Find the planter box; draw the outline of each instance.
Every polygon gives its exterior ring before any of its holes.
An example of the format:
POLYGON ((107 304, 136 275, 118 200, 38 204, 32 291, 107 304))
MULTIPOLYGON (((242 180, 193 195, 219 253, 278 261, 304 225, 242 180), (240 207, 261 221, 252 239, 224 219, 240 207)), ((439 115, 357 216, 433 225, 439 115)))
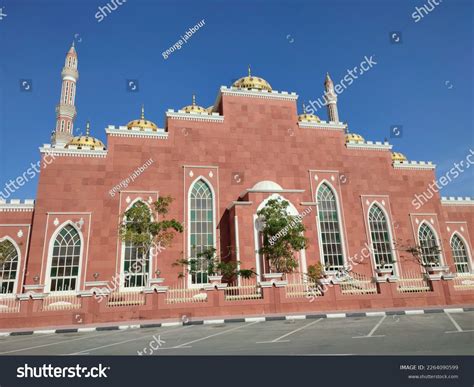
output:
POLYGON ((442 279, 445 280, 453 280, 456 276, 456 274, 454 273, 445 273, 442 275, 442 279))
POLYGON ((220 284, 222 281, 222 275, 209 275, 208 278, 211 284, 220 284))
POLYGON ((280 280, 282 279, 283 275, 282 273, 264 273, 263 276, 267 281, 276 280, 280 280))
POLYGON ((441 280, 442 274, 440 273, 435 273, 437 274, 431 273, 427 274, 425 274, 426 278, 427 278, 431 281, 437 281, 441 280))
POLYGON ((380 275, 388 275, 392 274, 393 270, 393 268, 378 268, 380 269, 376 269, 376 273, 380 275))

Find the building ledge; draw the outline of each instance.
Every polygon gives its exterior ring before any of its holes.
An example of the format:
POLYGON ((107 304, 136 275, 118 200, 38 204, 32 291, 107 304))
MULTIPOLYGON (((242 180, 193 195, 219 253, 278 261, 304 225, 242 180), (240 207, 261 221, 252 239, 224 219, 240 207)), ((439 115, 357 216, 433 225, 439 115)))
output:
POLYGON ((224 122, 224 116, 219 115, 219 113, 214 112, 210 114, 206 112, 207 113, 188 113, 183 110, 176 111, 172 109, 168 109, 166 113, 166 117, 169 118, 181 120, 196 121, 213 122, 220 123, 224 122))
POLYGON ((251 201, 233 201, 227 208, 227 210, 230 210, 232 207, 242 205, 251 205, 254 203, 251 201))
POLYGON ((474 205, 474 198, 468 197, 442 197, 441 200, 441 204, 444 205, 474 205))
POLYGON ((298 126, 303 129, 313 129, 326 130, 345 131, 347 127, 347 123, 338 123, 331 121, 321 121, 317 122, 303 121, 299 121, 298 126))
POLYGON ((387 151, 392 149, 392 145, 390 143, 386 142, 381 142, 377 141, 375 142, 371 141, 367 141, 363 143, 352 141, 346 143, 346 147, 349 149, 370 150, 378 150, 387 151))
POLYGON ((401 169, 422 170, 434 170, 437 166, 430 161, 427 162, 423 161, 418 162, 416 161, 404 161, 402 162, 398 161, 394 161, 392 166, 396 169, 401 169))
POLYGON ((35 201, 32 199, 27 199, 22 202, 18 199, 12 199, 9 201, 4 201, 4 200, 0 198, 0 212, 22 212, 33 211, 34 209, 35 201))
POLYGON ((107 150, 94 150, 87 147, 83 147, 82 149, 64 148, 54 147, 49 144, 44 144, 43 147, 39 147, 40 153, 49 155, 54 156, 69 156, 88 157, 105 158, 107 155, 107 150))
POLYGON ((117 126, 110 125, 105 129, 107 135, 121 137, 125 137, 152 138, 161 139, 165 140, 168 139, 168 133, 163 129, 159 128, 158 131, 154 131, 150 128, 145 128, 145 130, 130 129, 126 126, 117 126))
POLYGON ((220 91, 221 94, 224 95, 238 96, 259 98, 268 99, 274 99, 294 101, 298 100, 298 95, 294 92, 280 91, 272 90, 272 91, 252 89, 242 89, 234 87, 221 86, 220 91))

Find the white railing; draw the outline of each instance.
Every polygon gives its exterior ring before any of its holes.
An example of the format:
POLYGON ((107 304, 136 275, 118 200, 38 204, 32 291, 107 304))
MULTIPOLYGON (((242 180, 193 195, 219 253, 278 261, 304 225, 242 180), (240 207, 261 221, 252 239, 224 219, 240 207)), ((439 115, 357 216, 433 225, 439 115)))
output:
POLYGON ((339 282, 342 294, 356 295, 367 294, 377 294, 377 286, 372 279, 363 275, 353 272, 351 272, 339 282))
POLYGON ((322 296, 323 294, 321 290, 318 285, 318 283, 301 273, 287 273, 286 276, 287 284, 285 288, 286 292, 286 298, 305 298, 317 296, 322 296))
POLYGON ((8 297, 0 297, 0 313, 18 313, 20 310, 20 301, 14 296, 8 297))
POLYGON ((109 294, 106 306, 109 307, 129 306, 138 305, 145 305, 145 295, 140 291, 117 291, 109 294))
POLYGON ((73 294, 51 294, 43 299, 42 310, 47 311, 52 311, 71 310, 78 309, 82 307, 81 299, 77 295, 73 294))
POLYGON ((423 273, 412 271, 407 271, 402 273, 397 283, 397 291, 401 293, 414 293, 427 292, 432 291, 428 281, 423 273))
POLYGON ((224 289, 225 295, 225 300, 231 301, 240 300, 244 300, 259 299, 263 298, 263 294, 255 278, 245 279, 247 278, 240 278, 240 285, 236 282, 227 284, 229 285, 224 289))
POLYGON ((454 283, 454 289, 457 291, 463 291, 474 290, 474 274, 457 274, 455 278, 453 279, 454 283))
POLYGON ((185 280, 184 282, 179 283, 174 287, 168 289, 166 295, 166 304, 183 303, 190 303, 207 302, 207 293, 205 290, 197 288, 187 288, 185 280))

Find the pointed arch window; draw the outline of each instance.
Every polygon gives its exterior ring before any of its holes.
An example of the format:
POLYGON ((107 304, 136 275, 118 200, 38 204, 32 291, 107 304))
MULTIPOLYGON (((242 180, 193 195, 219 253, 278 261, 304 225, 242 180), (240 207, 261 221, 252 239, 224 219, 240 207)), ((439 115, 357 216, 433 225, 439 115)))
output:
POLYGON ((16 248, 13 243, 8 240, 1 241, 2 247, 2 251, 5 256, 4 264, 0 264, 0 294, 11 294, 15 292, 15 288, 16 280, 18 273, 19 254, 16 248))
POLYGON ((435 234, 433 230, 424 222, 420 227, 418 236, 420 245, 423 264, 433 266, 440 266, 440 250, 438 242, 435 234))
MULTIPOLYGON (((147 285, 150 267, 150 253, 145 245, 132 242, 123 242, 123 265, 122 269, 123 281, 123 286, 126 288, 140 288, 147 285)), ((149 208, 145 203, 138 201, 132 207, 142 206, 146 209, 151 217, 151 213, 149 212, 149 208)), ((127 218, 125 222, 130 222, 127 218)))
POLYGON ((370 209, 368 218, 373 252, 375 260, 376 268, 378 269, 388 265, 392 265, 394 261, 389 228, 386 216, 382 209, 375 203, 370 209))
POLYGON ((458 235, 454 234, 451 240, 451 247, 455 265, 456 272, 460 274, 466 274, 470 272, 469 267, 469 259, 466 246, 462 239, 458 235))
POLYGON ((76 291, 79 279, 79 274, 81 250, 81 239, 77 230, 71 225, 67 225, 61 229, 54 242, 51 260, 50 279, 50 292, 61 291, 76 291))
POLYGON ((190 255, 192 267, 191 268, 191 280, 192 284, 208 283, 207 272, 207 263, 205 258, 197 258, 198 254, 215 247, 214 234, 214 199, 213 194, 208 184, 202 180, 198 180, 193 186, 191 190, 190 197, 189 220, 190 218, 190 255))
POLYGON ((327 183, 323 183, 318 190, 317 194, 318 214, 320 235, 320 239, 324 264, 329 270, 337 270, 343 268, 344 264, 341 230, 338 212, 337 200, 334 192, 327 183))

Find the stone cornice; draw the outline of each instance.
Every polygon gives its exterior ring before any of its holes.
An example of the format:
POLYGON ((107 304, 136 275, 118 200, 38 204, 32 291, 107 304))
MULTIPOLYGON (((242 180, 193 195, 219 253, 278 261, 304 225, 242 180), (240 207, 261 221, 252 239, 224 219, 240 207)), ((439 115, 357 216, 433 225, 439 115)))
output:
POLYGON ((430 161, 427 162, 423 161, 418 162, 416 161, 404 161, 402 162, 398 161, 394 161, 392 166, 396 169, 420 170, 434 170, 437 166, 430 161))
POLYGON ((363 143, 355 142, 351 141, 346 143, 346 147, 349 149, 368 150, 378 150, 387 151, 392 149, 392 145, 387 142, 377 142, 367 141, 363 143))
POLYGON ((347 124, 345 123, 337 123, 330 121, 331 122, 323 121, 318 122, 304 121, 299 121, 298 124, 299 127, 305 129, 311 129, 328 130, 343 131, 347 128, 347 124))
POLYGON ((140 138, 152 138, 162 140, 168 140, 168 133, 163 129, 159 129, 159 131, 154 131, 148 128, 144 130, 140 130, 128 129, 127 126, 122 126, 116 127, 110 124, 106 129, 106 134, 111 136, 126 137, 133 138, 131 137, 140 138))
POLYGON ((252 89, 241 89, 234 87, 221 86, 220 91, 221 95, 227 95, 248 97, 268 99, 286 100, 291 101, 295 101, 298 99, 298 95, 294 92, 290 93, 286 91, 277 91, 273 90, 271 91, 252 89))
POLYGON ((63 148, 59 148, 53 147, 49 144, 44 144, 43 147, 39 147, 40 153, 55 156, 89 157, 96 158, 105 158, 107 155, 107 150, 93 150, 87 147, 81 149, 63 148))
POLYGON ((166 117, 169 118, 180 120, 196 121, 213 122, 220 123, 224 122, 224 116, 218 115, 220 114, 214 112, 210 114, 206 113, 188 113, 182 110, 174 111, 173 109, 169 109, 166 113, 166 117))
POLYGON ((13 199, 8 202, 9 201, 4 201, 0 198, 0 212, 24 212, 33 211, 34 209, 35 201, 31 199, 27 199, 22 202, 18 199, 13 199))
POLYGON ((474 199, 470 197, 442 197, 441 200, 441 204, 443 205, 447 205, 470 206, 474 205, 474 199))

